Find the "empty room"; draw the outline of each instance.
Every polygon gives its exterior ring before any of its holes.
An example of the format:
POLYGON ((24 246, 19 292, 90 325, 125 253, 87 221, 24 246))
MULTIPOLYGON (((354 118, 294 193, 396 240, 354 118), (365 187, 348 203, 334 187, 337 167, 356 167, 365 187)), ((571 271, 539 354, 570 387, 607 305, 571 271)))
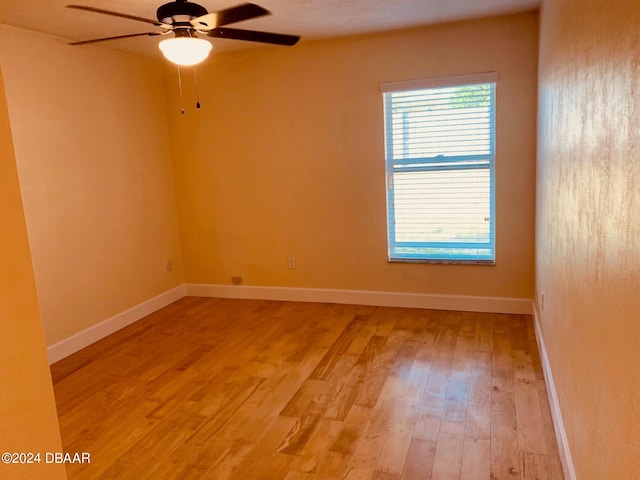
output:
POLYGON ((640 478, 640 78, 640 7, 633 0, 487 0, 311 1, 263 0, 258 4, 229 1, 26 0, 0 3, 0 325, 0 480, 212 479, 257 480, 631 480, 640 478))

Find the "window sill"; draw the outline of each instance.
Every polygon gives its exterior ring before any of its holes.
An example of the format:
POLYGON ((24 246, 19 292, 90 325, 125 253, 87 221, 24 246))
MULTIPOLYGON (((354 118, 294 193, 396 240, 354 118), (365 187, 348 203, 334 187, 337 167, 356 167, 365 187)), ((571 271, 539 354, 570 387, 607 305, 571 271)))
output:
POLYGON ((457 260, 435 259, 425 259, 409 258, 405 259, 399 258, 388 259, 388 263, 419 263, 447 265, 474 265, 495 266, 496 264, 495 260, 457 260))

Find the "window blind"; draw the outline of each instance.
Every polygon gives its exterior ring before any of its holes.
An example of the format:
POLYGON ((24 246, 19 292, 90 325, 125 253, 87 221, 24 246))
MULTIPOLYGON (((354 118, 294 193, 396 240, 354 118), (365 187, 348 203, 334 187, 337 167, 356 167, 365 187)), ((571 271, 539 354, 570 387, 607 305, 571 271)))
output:
POLYGON ((495 132, 495 74, 467 77, 467 83, 460 77, 420 82, 401 82, 397 84, 383 84, 386 160, 389 259, 399 261, 423 261, 495 263, 495 217, 494 196, 495 132))

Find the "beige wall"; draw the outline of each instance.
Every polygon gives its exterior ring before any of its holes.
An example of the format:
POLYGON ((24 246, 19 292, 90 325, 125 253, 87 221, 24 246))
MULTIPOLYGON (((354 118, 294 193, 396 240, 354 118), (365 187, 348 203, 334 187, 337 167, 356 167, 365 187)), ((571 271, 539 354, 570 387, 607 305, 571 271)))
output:
POLYGON ((44 452, 61 451, 61 446, 52 387, 45 351, 45 345, 31 261, 6 103, 3 79, 0 71, 0 216, 2 231, 0 238, 0 323, 2 330, 0 337, 0 452, 42 452, 42 464, 22 465, 0 465, 0 478, 5 480, 32 479, 54 480, 66 478, 64 466, 46 465, 44 461, 44 452))
POLYGON ((183 283, 164 93, 161 68, 146 60, 96 47, 70 47, 61 40, 0 25, 0 53, 3 57, 7 98, 43 322, 48 343, 53 344, 144 301, 183 283), (166 266, 168 258, 172 258, 176 269, 168 273, 166 266))
POLYGON ((537 249, 537 305, 541 315, 541 324, 577 475, 580 480, 625 479, 640 478, 640 352, 640 200, 640 11, 637 0, 590 1, 578 0, 545 0, 541 23, 539 127, 537 249))
POLYGON ((302 43, 294 48, 263 48, 214 56, 197 71, 202 109, 196 111, 190 71, 184 75, 186 115, 180 116, 175 71, 167 75, 176 185, 186 280, 193 283, 229 284, 233 275, 242 275, 245 284, 532 298, 533 293, 536 81, 537 69, 537 14, 533 13, 339 40, 302 43), (499 72, 497 118, 497 266, 455 266, 387 263, 385 188, 381 82, 488 71, 499 72), (286 268, 289 255, 298 259, 295 271, 286 268))

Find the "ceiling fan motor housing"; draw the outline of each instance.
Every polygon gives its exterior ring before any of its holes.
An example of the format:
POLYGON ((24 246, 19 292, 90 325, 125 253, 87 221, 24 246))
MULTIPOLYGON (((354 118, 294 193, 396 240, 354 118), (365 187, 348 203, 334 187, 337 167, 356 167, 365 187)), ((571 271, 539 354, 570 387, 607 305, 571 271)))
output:
POLYGON ((187 22, 195 18, 208 14, 208 10, 200 5, 186 0, 178 0, 161 5, 157 10, 157 20, 166 24, 173 25, 179 22, 187 22))

